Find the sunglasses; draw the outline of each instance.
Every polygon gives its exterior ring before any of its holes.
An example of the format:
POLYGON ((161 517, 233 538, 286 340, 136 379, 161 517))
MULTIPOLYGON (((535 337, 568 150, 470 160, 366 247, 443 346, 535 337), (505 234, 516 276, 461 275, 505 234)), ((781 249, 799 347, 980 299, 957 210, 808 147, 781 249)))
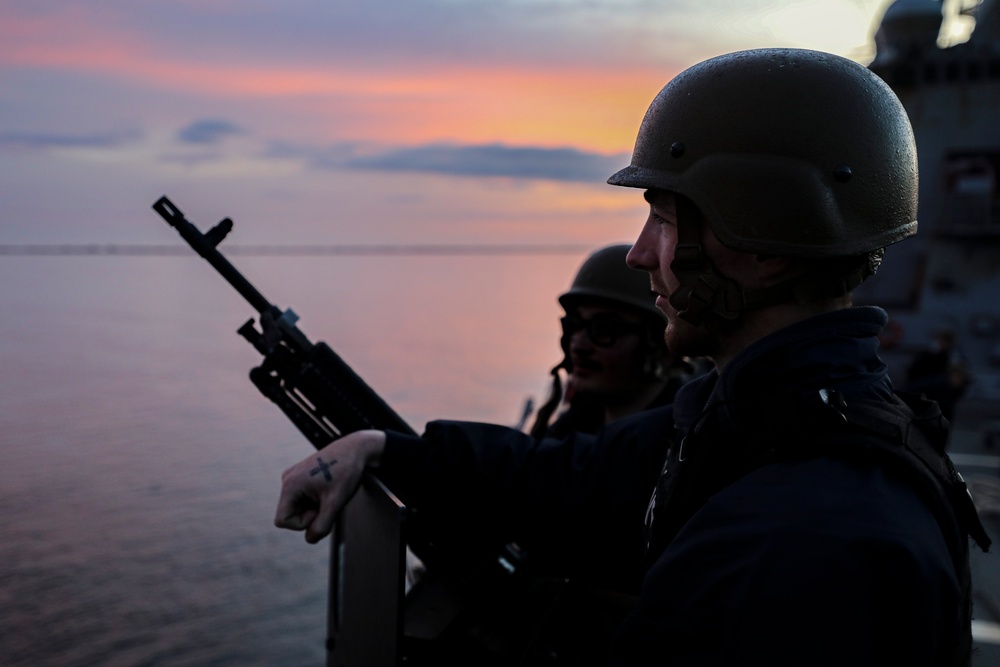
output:
POLYGON ((585 331, 590 341, 595 345, 601 347, 610 347, 614 345, 619 337, 627 334, 640 333, 643 329, 643 325, 639 323, 628 322, 615 315, 598 315, 586 320, 576 315, 565 315, 561 320, 563 336, 567 338, 581 330, 585 331))

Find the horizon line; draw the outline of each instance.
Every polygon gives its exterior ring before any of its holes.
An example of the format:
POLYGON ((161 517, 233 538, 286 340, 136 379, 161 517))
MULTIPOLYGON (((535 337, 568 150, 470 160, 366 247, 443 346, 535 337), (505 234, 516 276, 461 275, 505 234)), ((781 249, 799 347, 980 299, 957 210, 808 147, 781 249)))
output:
MULTIPOLYGON (((235 244, 224 247, 224 254, 243 256, 434 256, 515 255, 566 255, 594 251, 594 244, 572 244, 290 244, 235 244)), ((198 255, 189 246, 177 244, 123 244, 67 243, 53 244, 33 243, 29 244, 0 244, 0 256, 77 256, 100 255, 139 256, 167 256, 198 255)))

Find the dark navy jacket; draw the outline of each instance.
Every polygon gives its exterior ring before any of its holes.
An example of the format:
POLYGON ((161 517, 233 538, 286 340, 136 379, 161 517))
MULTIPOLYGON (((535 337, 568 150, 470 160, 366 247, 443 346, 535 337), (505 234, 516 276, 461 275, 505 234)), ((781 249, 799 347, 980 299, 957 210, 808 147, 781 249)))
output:
POLYGON ((724 468, 743 443, 758 438, 761 421, 738 418, 766 397, 835 389, 845 397, 890 398, 893 391, 875 341, 887 317, 877 308, 854 308, 815 317, 761 339, 729 363, 720 378, 713 372, 680 390, 672 412, 669 407, 617 422, 596 437, 577 436, 532 447, 530 438, 500 427, 452 422, 433 422, 422 439, 390 434, 379 475, 406 500, 456 526, 490 525, 507 539, 519 539, 545 563, 626 591, 641 583, 638 603, 618 633, 612 663, 618 665, 946 665, 960 626, 962 595, 947 546, 933 514, 911 486, 885 468, 863 462, 821 458, 769 463, 714 489, 712 477, 703 479, 710 490, 680 513, 666 499, 674 485, 685 483, 684 461, 701 459, 701 471, 724 468))
MULTIPOLYGON (((638 605, 621 630, 615 647, 618 664, 723 665, 948 665, 961 625, 962 596, 947 544, 934 516, 913 487, 877 463, 816 458, 766 464, 726 485, 680 521, 662 507, 653 507, 650 534, 654 560, 644 582, 638 605)), ((855 308, 812 318, 758 341, 728 364, 720 378, 714 373, 682 389, 675 402, 675 419, 687 452, 672 455, 674 469, 666 477, 683 478, 683 466, 697 456, 699 447, 713 448, 706 469, 726 467, 726 457, 757 436, 764 420, 744 420, 736 416, 767 409, 769 396, 814 395, 821 389, 837 389, 849 404, 854 398, 891 398, 892 386, 877 352, 876 336, 885 324, 885 314, 876 308, 855 308)), ((778 412, 764 417, 779 422, 797 416, 778 412)), ((805 445, 818 426, 800 432, 805 445)))

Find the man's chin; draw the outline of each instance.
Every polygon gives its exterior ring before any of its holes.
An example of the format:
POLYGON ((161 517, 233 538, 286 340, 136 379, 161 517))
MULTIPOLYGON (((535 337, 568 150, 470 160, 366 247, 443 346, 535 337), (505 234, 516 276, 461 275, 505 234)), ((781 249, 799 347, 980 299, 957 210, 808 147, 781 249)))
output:
POLYGON ((670 319, 677 317, 677 312, 670 303, 668 298, 659 294, 655 301, 655 306, 670 319))
POLYGON ((600 383, 591 372, 584 371, 583 375, 574 374, 571 380, 573 387, 574 394, 592 394, 600 391, 600 383))

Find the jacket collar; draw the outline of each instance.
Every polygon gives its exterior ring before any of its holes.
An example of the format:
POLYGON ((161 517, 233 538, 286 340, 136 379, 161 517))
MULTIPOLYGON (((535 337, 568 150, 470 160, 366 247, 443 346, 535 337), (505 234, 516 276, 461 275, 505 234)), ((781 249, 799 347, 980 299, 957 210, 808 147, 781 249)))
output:
POLYGON ((885 363, 879 357, 877 336, 888 322, 888 316, 881 308, 865 306, 847 308, 810 317, 759 339, 733 358, 720 375, 714 370, 682 387, 675 400, 675 422, 682 431, 689 432, 704 415, 732 403, 753 400, 781 393, 810 393, 823 388, 834 388, 846 395, 863 395, 888 398, 893 394, 885 363))

